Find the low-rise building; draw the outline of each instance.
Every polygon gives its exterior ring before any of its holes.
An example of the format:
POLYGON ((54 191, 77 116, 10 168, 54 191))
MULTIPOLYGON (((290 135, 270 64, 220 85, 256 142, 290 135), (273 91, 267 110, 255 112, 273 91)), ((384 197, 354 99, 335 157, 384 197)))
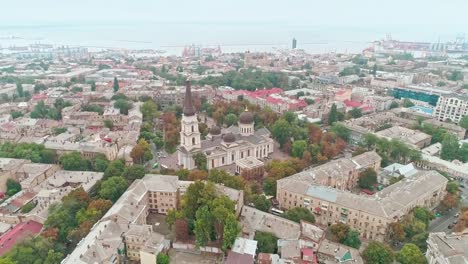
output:
POLYGON ((364 264, 364 262, 360 255, 358 250, 335 242, 330 241, 325 239, 321 244, 317 252, 319 263, 333 264, 334 263, 348 263, 364 264))
POLYGON ((437 233, 430 233, 427 240, 427 246, 426 257, 429 264, 457 264, 468 263, 468 234, 463 234, 455 233, 450 235, 442 232, 437 233))
POLYGON ((386 138, 391 139, 396 139, 405 143, 415 148, 420 149, 424 148, 430 145, 432 137, 431 136, 419 131, 410 129, 403 127, 398 126, 394 126, 387 129, 382 130, 375 133, 377 136, 386 138))

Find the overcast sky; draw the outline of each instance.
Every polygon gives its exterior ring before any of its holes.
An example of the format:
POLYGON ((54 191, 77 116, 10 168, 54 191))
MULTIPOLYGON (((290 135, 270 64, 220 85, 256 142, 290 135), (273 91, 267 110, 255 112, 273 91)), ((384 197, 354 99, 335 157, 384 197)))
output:
POLYGON ((136 21, 213 22, 256 22, 272 22, 311 25, 340 25, 363 26, 390 25, 394 26, 409 25, 445 27, 460 30, 468 28, 468 0, 281 0, 140 0, 2 0, 0 22, 4 25, 21 25, 33 23, 69 23, 85 21, 94 22, 124 23, 136 21))

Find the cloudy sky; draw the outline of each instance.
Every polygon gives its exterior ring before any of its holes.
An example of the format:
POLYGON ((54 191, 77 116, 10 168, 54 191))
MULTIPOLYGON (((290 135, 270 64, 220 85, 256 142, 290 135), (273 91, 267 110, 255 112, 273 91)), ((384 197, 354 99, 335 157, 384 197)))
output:
POLYGON ((468 27, 468 0, 281 0, 156 0, 14 0, 12 1, 2 1, 0 21, 3 25, 18 25, 35 23, 100 22, 107 23, 141 21, 182 22, 224 22, 228 23, 237 22, 253 23, 266 22, 271 22, 313 25, 345 25, 360 26, 397 25, 434 26, 442 28, 461 30, 468 27))

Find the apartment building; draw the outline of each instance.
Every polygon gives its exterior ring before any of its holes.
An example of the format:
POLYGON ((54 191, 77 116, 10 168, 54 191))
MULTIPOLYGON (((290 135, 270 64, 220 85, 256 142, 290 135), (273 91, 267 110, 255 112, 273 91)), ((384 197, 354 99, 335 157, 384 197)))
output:
POLYGON ((468 234, 453 234, 449 235, 443 232, 437 233, 430 233, 427 240, 427 246, 426 257, 429 264, 447 264, 468 263, 468 234))
POLYGON ((351 158, 342 158, 334 160, 306 171, 300 172, 289 177, 288 178, 279 180, 278 183, 282 181, 288 181, 293 180, 302 181, 335 188, 341 190, 349 190, 356 186, 359 177, 359 173, 368 168, 372 168, 376 171, 380 170, 381 157, 373 150, 351 158))
POLYGON ((287 209, 298 207, 305 207, 314 213, 318 224, 325 225, 340 222, 347 224, 359 231, 362 237, 369 239, 382 241, 386 236, 388 224, 398 220, 416 206, 431 208, 439 204, 445 194, 447 179, 436 171, 419 171, 412 176, 388 187, 371 196, 356 194, 313 183, 307 180, 292 176, 281 180, 277 182, 277 198, 281 209, 287 209))
POLYGON ((449 120, 458 124, 462 117, 468 115, 468 95, 462 95, 453 93, 446 95, 441 95, 438 100, 433 115, 436 118, 441 121, 449 120))

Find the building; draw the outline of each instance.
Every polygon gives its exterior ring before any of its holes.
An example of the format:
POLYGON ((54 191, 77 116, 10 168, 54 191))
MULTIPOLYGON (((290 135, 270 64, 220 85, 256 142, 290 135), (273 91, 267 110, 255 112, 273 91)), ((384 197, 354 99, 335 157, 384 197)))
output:
POLYGON ((237 237, 232 248, 229 252, 227 258, 225 262, 227 264, 253 264, 255 259, 257 247, 257 241, 240 237, 237 237))
POLYGON ((430 233, 427 240, 427 246, 426 257, 429 264, 457 264, 468 263, 468 234, 456 234, 456 233, 449 235, 445 233, 441 232, 439 233, 430 233))
POLYGON ((396 221, 408 213, 416 206, 431 208, 435 207, 444 198, 447 179, 436 171, 420 171, 411 177, 402 180, 370 196, 356 194, 320 185, 292 176, 281 180, 277 182, 277 198, 280 208, 287 210, 296 207, 305 207, 314 213, 317 224, 326 225, 339 222, 347 224, 359 231, 363 238, 382 241, 386 236, 388 224, 396 221))
POLYGON ((232 126, 226 129, 224 134, 219 127, 215 126, 211 128, 207 139, 202 141, 198 125, 198 120, 192 103, 192 99, 190 81, 187 81, 185 98, 181 123, 180 139, 181 141, 178 151, 178 165, 189 170, 196 168, 194 156, 201 152, 206 156, 208 169, 217 168, 234 164, 239 160, 250 157, 260 159, 268 157, 273 151, 274 145, 268 130, 264 128, 257 130, 254 129, 254 123, 253 114, 247 110, 239 116, 239 126, 232 126))
POLYGON ((292 43, 292 49, 296 49, 297 47, 297 42, 296 38, 293 38, 292 43))
POLYGON ((399 126, 395 126, 379 131, 374 134, 378 136, 389 139, 396 139, 407 144, 414 148, 419 149, 425 148, 425 147, 429 146, 431 142, 432 136, 426 134, 422 132, 418 131, 399 126))
POLYGON ((5 193, 6 189, 6 183, 8 179, 17 179, 16 173, 26 164, 30 163, 30 160, 18 159, 4 158, 0 158, 0 191, 5 193))
POLYGON ((329 264, 336 263, 348 263, 365 264, 359 253, 359 250, 325 239, 320 245, 317 252, 318 259, 320 263, 325 263, 329 264))
POLYGON ((2 256, 6 253, 11 249, 12 249, 16 242, 21 240, 28 236, 35 235, 39 234, 42 229, 43 225, 35 221, 29 221, 20 223, 0 236, 0 256, 2 256))
POLYGON ((342 158, 332 161, 305 171, 300 172, 289 177, 281 179, 276 182, 279 184, 285 184, 290 181, 297 181, 307 183, 311 183, 319 185, 327 186, 342 190, 349 190, 356 186, 359 177, 359 173, 368 168, 372 168, 376 171, 380 170, 381 157, 373 150, 351 158, 342 158))
POLYGON ((433 115, 440 121, 450 120, 450 121, 458 124, 463 116, 468 115, 468 95, 462 95, 456 94, 452 93, 454 94, 442 95, 440 96, 437 102, 434 113, 433 115))

